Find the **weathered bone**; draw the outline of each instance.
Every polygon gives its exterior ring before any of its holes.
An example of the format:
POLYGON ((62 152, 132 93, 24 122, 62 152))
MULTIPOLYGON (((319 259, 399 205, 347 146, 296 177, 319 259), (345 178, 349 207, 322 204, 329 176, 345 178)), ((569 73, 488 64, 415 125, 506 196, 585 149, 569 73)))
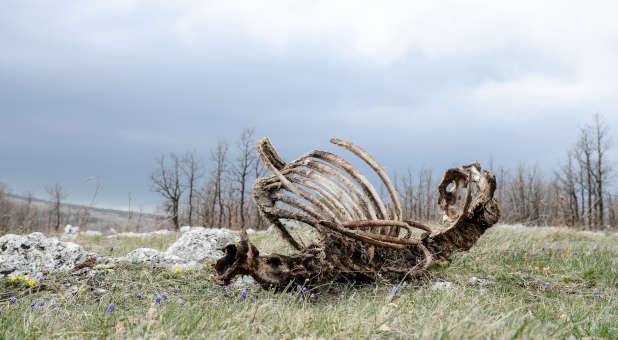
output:
POLYGON ((370 281, 381 277, 412 278, 424 274, 434 261, 449 261, 449 254, 470 249, 483 233, 498 221, 500 214, 496 200, 493 196, 496 186, 495 177, 476 163, 447 170, 439 186, 439 204, 443 214, 442 222, 448 226, 437 233, 418 221, 404 220, 396 191, 380 165, 365 151, 351 143, 335 138, 330 141, 349 150, 362 159, 377 173, 389 191, 391 202, 385 205, 367 179, 346 160, 330 152, 313 150, 288 164, 279 156, 267 137, 258 142, 257 148, 263 162, 273 175, 256 179, 254 186, 254 198, 262 215, 277 227, 286 241, 299 252, 290 256, 275 254, 260 256, 259 251, 249 240, 244 229, 240 242, 228 244, 224 249, 226 255, 214 264, 217 275, 212 278, 220 284, 228 284, 236 275, 250 275, 265 288, 282 289, 291 284, 303 284, 310 287, 339 280, 370 281), (321 237, 310 245, 301 244, 293 238, 280 219, 297 220, 315 228, 321 237), (411 238, 411 227, 426 231, 420 238, 411 238), (460 190, 468 189, 462 205, 459 198, 460 190), (400 235, 400 229, 406 229, 406 235, 400 235), (278 202, 292 208, 278 207, 278 202), (454 188, 446 190, 451 183, 454 188), (305 200, 299 202, 294 196, 305 200))

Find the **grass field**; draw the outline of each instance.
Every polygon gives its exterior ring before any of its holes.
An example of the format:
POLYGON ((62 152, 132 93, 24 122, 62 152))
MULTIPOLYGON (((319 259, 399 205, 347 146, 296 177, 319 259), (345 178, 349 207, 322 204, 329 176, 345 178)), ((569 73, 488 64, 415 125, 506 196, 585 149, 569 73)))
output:
MULTIPOLYGON (((12 305, 7 297, 1 300, 0 339, 71 338, 146 338, 159 339, 182 338, 242 339, 265 338, 269 339, 436 338, 444 339, 477 338, 577 338, 595 338, 618 339, 618 235, 570 231, 552 228, 517 228, 498 226, 489 230, 471 251, 456 255, 450 267, 431 268, 431 277, 410 283, 380 282, 363 286, 340 284, 321 287, 303 293, 295 291, 279 294, 254 288, 248 290, 244 299, 239 288, 227 290, 210 282, 208 278, 212 271, 208 265, 201 271, 183 271, 176 273, 142 264, 121 265, 89 278, 62 274, 44 277, 43 283, 31 287, 4 281, 2 289, 18 298, 12 305), (167 292, 168 299, 157 304, 155 298, 167 292), (398 289, 400 298, 391 301, 394 285, 398 289), (112 303, 113 311, 107 312, 112 303)), ((178 237, 173 235, 141 239, 120 239, 111 241, 102 237, 79 238, 74 242, 105 255, 109 255, 109 246, 114 244, 114 256, 120 256, 138 247, 167 248, 178 237)), ((258 233, 249 236, 261 250, 268 252, 286 252, 290 251, 273 235, 258 233)))

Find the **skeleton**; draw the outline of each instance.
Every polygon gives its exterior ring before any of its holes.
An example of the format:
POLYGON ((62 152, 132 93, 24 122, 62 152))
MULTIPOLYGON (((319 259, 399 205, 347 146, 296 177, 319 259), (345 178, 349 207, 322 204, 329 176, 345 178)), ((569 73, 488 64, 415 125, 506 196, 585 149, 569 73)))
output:
POLYGON ((299 253, 289 255, 272 254, 261 257, 259 250, 249 241, 246 231, 242 229, 240 242, 227 244, 224 248, 225 255, 213 265, 217 274, 210 277, 219 284, 227 284, 238 275, 250 275, 265 289, 274 288, 278 290, 297 284, 313 287, 330 282, 343 281, 365 282, 381 279, 412 279, 424 275, 432 263, 445 264, 450 263, 449 254, 470 249, 484 232, 498 221, 500 215, 497 202, 493 196, 496 186, 495 177, 481 167, 478 162, 447 170, 439 186, 439 206, 443 213, 441 222, 444 226, 438 232, 421 223, 403 218, 400 201, 393 185, 381 166, 366 152, 352 143, 334 137, 331 142, 352 152, 370 166, 382 180, 390 197, 390 202, 385 204, 369 181, 351 163, 331 152, 314 150, 287 164, 276 152, 269 139, 266 137, 259 141, 257 148, 262 161, 273 175, 256 179, 253 189, 253 195, 261 214, 277 228, 282 238, 299 253), (285 219, 299 221, 316 229, 319 240, 308 245, 295 239, 283 223, 285 219), (423 231, 422 235, 413 238, 413 228, 423 231))

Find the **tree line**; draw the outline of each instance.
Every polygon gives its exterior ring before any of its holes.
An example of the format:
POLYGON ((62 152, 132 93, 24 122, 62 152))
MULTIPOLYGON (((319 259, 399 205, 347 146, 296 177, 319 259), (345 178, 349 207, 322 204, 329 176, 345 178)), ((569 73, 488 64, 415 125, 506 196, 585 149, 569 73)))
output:
MULTIPOLYGON (((520 223, 530 225, 577 226, 589 229, 598 229, 618 226, 618 197, 615 190, 612 162, 608 155, 611 145, 609 126, 601 115, 596 114, 591 122, 580 128, 576 138, 563 159, 551 173, 547 175, 536 165, 527 165, 522 163, 515 169, 500 167, 496 169, 492 164, 488 164, 490 171, 496 175, 497 184, 496 196, 501 207, 501 223, 520 223)), ((405 177, 395 177, 397 189, 402 199, 404 214, 407 218, 430 222, 438 219, 437 191, 435 189, 440 179, 433 176, 431 169, 421 169, 416 175, 409 171, 405 177)))
MULTIPOLYGON (((536 165, 521 164, 514 170, 489 164, 489 170, 496 175, 498 184, 496 194, 500 203, 503 223, 520 223, 532 225, 578 226, 593 229, 617 226, 618 201, 615 192, 611 192, 613 176, 612 161, 608 157, 611 145, 608 124, 601 115, 597 114, 592 121, 579 129, 576 139, 564 158, 551 173, 546 174, 536 165)), ((161 194, 165 200, 164 207, 176 228, 182 224, 195 224, 235 228, 245 225, 258 229, 265 226, 251 197, 251 185, 256 178, 265 174, 254 148, 256 143, 253 129, 245 129, 232 148, 226 142, 220 142, 210 151, 209 164, 205 164, 197 158, 194 152, 188 152, 181 156, 173 153, 157 157, 157 167, 151 178, 153 189, 161 194)), ((406 218, 427 222, 437 222, 439 217, 437 185, 441 179, 428 168, 423 168, 417 171, 408 170, 404 175, 394 173, 391 177, 401 198, 403 213, 406 218)), ((380 187, 384 200, 388 199, 384 186, 380 187)))
MULTIPOLYGON (((496 175, 498 184, 496 194, 500 204, 503 223, 520 223, 530 225, 562 225, 596 229, 618 226, 618 197, 616 193, 614 170, 608 154, 612 146, 609 127, 603 116, 596 114, 590 123, 580 127, 572 144, 563 158, 550 173, 545 173, 536 165, 521 164, 515 168, 495 167, 491 161, 487 168, 496 175)), ((198 225, 213 227, 239 228, 243 226, 259 229, 266 227, 252 198, 251 188, 255 179, 266 174, 255 149, 257 139, 253 127, 243 130, 233 144, 221 140, 210 150, 208 159, 202 159, 195 151, 161 154, 155 159, 155 168, 150 177, 152 190, 159 193, 163 199, 162 207, 167 215, 167 223, 177 229, 182 225, 198 225)), ((24 202, 9 200, 9 188, 0 180, 0 234, 10 231, 58 230, 67 221, 85 225, 89 220, 89 206, 73 213, 69 219, 61 207, 67 195, 60 184, 46 187, 49 198, 48 208, 41 209, 32 204, 32 194, 27 194, 24 202)), ((417 171, 408 170, 404 173, 391 174, 391 178, 400 196, 404 218, 432 223, 439 220, 437 185, 443 172, 434 175, 432 168, 423 168, 417 171)), ((381 195, 388 200, 385 188, 380 186, 381 195)), ((99 188, 98 182, 90 207, 93 203, 99 188)), ((162 226, 166 221, 157 221, 162 226)))
POLYGON ((244 226, 249 222, 252 228, 261 228, 264 224, 251 197, 251 185, 255 179, 264 175, 264 169, 259 161, 255 148, 255 128, 246 128, 232 146, 224 141, 219 141, 210 152, 207 165, 194 151, 188 151, 183 154, 172 153, 159 155, 156 159, 156 168, 150 177, 153 191, 158 192, 165 199, 162 206, 176 230, 183 224, 192 225, 215 226, 231 228, 244 226))

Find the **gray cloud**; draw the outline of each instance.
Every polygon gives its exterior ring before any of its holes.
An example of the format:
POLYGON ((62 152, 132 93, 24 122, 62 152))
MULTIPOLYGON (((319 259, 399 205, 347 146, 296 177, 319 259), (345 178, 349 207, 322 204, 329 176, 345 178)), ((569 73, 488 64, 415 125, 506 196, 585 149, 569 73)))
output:
MULTIPOLYGON (((351 140, 373 153, 390 172, 425 166, 440 170, 460 162, 485 161, 492 155, 497 165, 514 166, 520 162, 539 163, 548 173, 574 141, 577 127, 588 121, 594 112, 603 112, 614 130, 618 124, 618 86, 606 80, 618 75, 613 57, 618 57, 616 27, 609 27, 601 37, 585 31, 574 34, 571 42, 550 27, 562 27, 570 14, 539 27, 517 15, 501 14, 509 22, 517 22, 523 32, 488 19, 478 18, 479 30, 468 16, 455 26, 462 32, 446 32, 428 19, 410 23, 395 10, 384 12, 402 23, 394 30, 387 19, 362 26, 358 18, 336 23, 327 20, 315 26, 283 6, 264 9, 264 18, 248 15, 249 7, 235 8, 187 2, 175 8, 141 2, 110 2, 100 6, 71 1, 63 7, 29 6, 11 1, 0 15, 0 117, 3 121, 0 138, 0 176, 18 192, 32 190, 43 196, 42 186, 60 181, 70 188, 72 201, 87 201, 93 183, 79 184, 85 178, 98 175, 104 184, 99 203, 108 206, 124 206, 128 191, 148 210, 160 199, 148 190, 148 178, 158 152, 196 150, 206 159, 209 149, 222 137, 232 142, 244 127, 255 126, 259 136, 268 134, 289 160, 312 148, 330 148, 328 138, 337 136, 351 140), (556 45, 556 36, 573 46, 556 45), (413 28, 427 29, 420 35, 413 28)), ((317 21, 325 19, 311 8, 307 12, 317 21)), ((434 8, 428 15, 441 19, 434 8)))

